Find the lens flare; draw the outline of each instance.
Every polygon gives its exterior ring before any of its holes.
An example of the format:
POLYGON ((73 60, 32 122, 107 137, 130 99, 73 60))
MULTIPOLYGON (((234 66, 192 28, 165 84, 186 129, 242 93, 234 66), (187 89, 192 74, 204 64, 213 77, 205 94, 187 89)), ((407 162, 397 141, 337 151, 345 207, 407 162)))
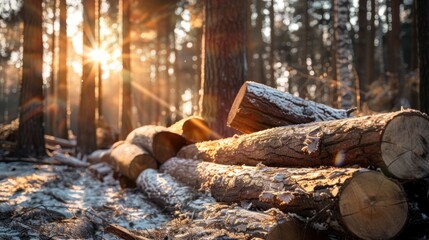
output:
POLYGON ((338 166, 343 166, 344 164, 345 158, 345 154, 343 150, 341 150, 336 154, 335 159, 335 166, 340 167, 338 166))

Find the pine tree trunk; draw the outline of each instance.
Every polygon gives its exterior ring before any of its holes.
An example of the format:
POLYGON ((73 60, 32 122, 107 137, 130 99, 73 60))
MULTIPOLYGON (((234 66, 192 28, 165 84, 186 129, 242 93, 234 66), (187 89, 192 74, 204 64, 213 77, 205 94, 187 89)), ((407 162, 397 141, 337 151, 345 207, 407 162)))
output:
POLYGON ((198 143, 184 147, 178 152, 177 156, 190 159, 201 159, 207 161, 225 164, 235 164, 256 165, 260 162, 266 165, 275 166, 315 167, 323 165, 338 166, 358 164, 364 168, 371 165, 382 169, 386 173, 401 179, 420 179, 428 176, 429 170, 429 138, 429 118, 420 112, 412 110, 406 110, 397 112, 354 118, 274 128, 250 134, 214 141, 198 143))
POLYGON ((348 110, 335 109, 325 105, 306 100, 264 85, 247 81, 243 85, 240 89, 234 101, 229 113, 227 121, 227 125, 244 133, 250 133, 274 127, 330 120, 348 118, 354 109, 348 110))
MULTIPOLYGON (((359 85, 362 89, 366 89, 368 79, 365 78, 367 74, 366 73, 368 69, 365 67, 369 66, 366 63, 367 57, 366 59, 366 54, 368 54, 366 50, 367 48, 367 44, 370 44, 367 39, 369 38, 367 32, 368 34, 367 25, 368 27, 367 15, 368 11, 367 10, 367 0, 359 0, 358 17, 358 26, 359 24, 358 39, 356 45, 356 67, 359 79, 359 85)), ((358 93, 360 96, 360 100, 363 101, 363 94, 358 93)))
POLYGON ((57 89, 58 108, 57 113, 55 117, 57 120, 55 125, 56 129, 56 135, 61 138, 68 139, 68 129, 69 125, 68 112, 68 97, 67 64, 67 53, 68 49, 67 28, 67 7, 66 0, 60 0, 59 11, 60 26, 59 35, 59 54, 58 79, 58 91, 57 89))
POLYGON ((421 111, 429 114, 429 1, 417 0, 417 10, 418 14, 417 17, 418 27, 419 49, 419 60, 420 82, 420 107, 421 111))
POLYGON ((317 222, 330 225, 331 221, 341 223, 354 234, 361 238, 367 239, 390 238, 398 234, 407 221, 408 206, 404 191, 399 184, 388 179, 381 173, 364 169, 350 168, 273 168, 261 166, 252 167, 224 165, 193 160, 173 158, 161 166, 161 170, 178 180, 190 186, 210 193, 217 201, 228 202, 250 202, 254 205, 265 209, 273 207, 278 208, 283 211, 296 213, 301 216, 316 219, 313 223, 317 222))
POLYGON ((202 69, 203 81, 202 117, 208 122, 210 128, 214 130, 219 136, 230 136, 235 132, 225 126, 228 113, 237 92, 246 79, 246 5, 246 1, 242 0, 231 1, 225 0, 205 0, 205 19, 203 43, 203 65, 202 69))
POLYGON ((356 105, 356 93, 353 82, 352 64, 352 60, 349 58, 353 55, 352 52, 352 45, 347 28, 348 16, 348 0, 334 0, 334 28, 336 39, 336 78, 339 84, 338 87, 339 93, 340 107, 344 109, 349 109, 356 105))
POLYGON ((123 139, 133 130, 132 123, 132 115, 131 108, 132 104, 131 97, 131 73, 130 40, 129 18, 130 12, 130 0, 122 0, 122 63, 123 67, 122 74, 123 81, 122 90, 122 117, 121 138, 123 139))
MULTIPOLYGON (((83 66, 80 102, 78 117, 77 149, 78 153, 85 155, 90 153, 96 149, 96 138, 95 115, 96 106, 95 99, 95 76, 94 63, 88 58, 87 54, 83 54, 83 66)), ((83 2, 83 44, 85 53, 94 49, 94 43, 93 39, 95 31, 95 0, 88 0, 83 2)))
POLYGON ((24 34, 23 43, 23 60, 22 77, 19 110, 18 144, 17 146, 18 150, 22 155, 41 156, 46 155, 45 148, 44 136, 43 117, 44 113, 43 108, 43 92, 42 88, 43 84, 42 73, 43 50, 42 33, 42 0, 36 0, 32 1, 25 1, 23 5, 24 34))

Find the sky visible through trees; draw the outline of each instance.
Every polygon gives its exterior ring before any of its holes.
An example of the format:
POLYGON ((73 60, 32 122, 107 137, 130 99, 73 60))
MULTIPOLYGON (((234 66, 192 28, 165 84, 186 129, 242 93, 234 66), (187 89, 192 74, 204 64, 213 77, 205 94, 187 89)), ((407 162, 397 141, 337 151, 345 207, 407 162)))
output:
MULTIPOLYGON (((98 119, 120 132, 122 117, 122 85, 123 73, 122 44, 125 40, 129 45, 131 92, 131 126, 136 127, 146 124, 167 125, 183 117, 201 113, 201 66, 203 25, 205 20, 203 13, 204 1, 157 1, 153 0, 131 1, 128 13, 129 37, 122 40, 123 22, 122 0, 100 0, 96 25, 97 30, 89 37, 93 47, 83 50, 82 34, 83 6, 80 0, 67 0, 67 67, 69 128, 76 134, 80 97, 82 73, 82 55, 86 56, 100 67, 94 73, 96 77, 96 97, 100 106, 98 119)), ((338 96, 339 74, 336 53, 339 49, 332 0, 308 1, 288 0, 248 0, 241 6, 247 10, 246 20, 247 40, 246 52, 247 80, 263 83, 304 98, 339 107, 338 96)), ((346 5, 345 18, 341 18, 348 40, 344 65, 349 71, 352 84, 348 87, 359 110, 366 113, 388 111, 405 107, 418 108, 418 86, 417 26, 412 0, 351 0, 341 2, 346 5)), ((0 123, 7 123, 17 118, 23 59, 23 35, 22 0, 7 0, 0 3, 0 123)), ((58 0, 43 0, 43 88, 45 95, 45 119, 49 119, 49 113, 55 106, 51 92, 57 93, 59 78, 58 70, 61 48, 59 44, 60 21, 58 0)))

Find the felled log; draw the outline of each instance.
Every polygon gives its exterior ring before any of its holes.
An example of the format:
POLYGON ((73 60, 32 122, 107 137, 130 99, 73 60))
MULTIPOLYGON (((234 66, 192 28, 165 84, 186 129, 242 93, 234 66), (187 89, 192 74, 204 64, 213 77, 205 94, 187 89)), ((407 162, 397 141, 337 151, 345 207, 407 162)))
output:
MULTIPOLYGON (((304 227, 288 216, 280 212, 273 210, 266 212, 257 212, 246 210, 242 208, 223 205, 215 203, 214 199, 201 196, 196 193, 195 190, 176 181, 170 175, 163 173, 159 173, 155 170, 151 169, 147 169, 141 173, 137 180, 137 184, 142 191, 145 192, 149 199, 163 208, 169 211, 178 211, 183 212, 188 211, 197 212, 197 218, 204 219, 208 227, 214 227, 224 229, 233 232, 244 232, 252 236, 267 239, 280 239, 285 236, 297 236, 302 235, 305 231, 304 227)), ((308 234, 313 231, 307 229, 308 234)), ((299 238, 290 238, 294 240, 299 238)))
POLYGON ((185 138, 188 143, 194 143, 199 142, 206 141, 210 139, 211 131, 208 126, 207 122, 203 118, 196 116, 192 116, 183 119, 168 127, 169 130, 180 135, 185 138))
POLYGON ((72 148, 76 147, 76 141, 74 140, 70 140, 56 137, 49 135, 44 135, 45 143, 45 144, 54 145, 59 145, 63 148, 72 148))
POLYGON ((312 123, 285 127, 280 127, 245 135, 220 140, 197 143, 182 148, 177 156, 190 159, 198 159, 225 164, 238 164, 255 165, 261 162, 266 165, 273 166, 283 166, 312 167, 324 165, 337 166, 352 165, 356 164, 365 167, 371 165, 381 169, 387 174, 400 179, 419 179, 429 176, 429 125, 428 116, 418 111, 412 110, 405 110, 396 112, 373 115, 363 117, 312 123))
POLYGON ((69 166, 76 167, 86 167, 90 165, 86 162, 84 162, 72 156, 66 155, 62 153, 55 151, 57 152, 53 152, 53 154, 52 158, 57 161, 69 166))
POLYGON ((116 146, 112 151, 110 155, 114 166, 115 170, 120 172, 123 175, 127 177, 132 180, 136 180, 139 174, 144 170, 148 168, 157 168, 157 163, 151 155, 145 150, 138 146, 134 144, 128 143, 123 143, 116 146))
POLYGON ((385 177, 379 172, 355 168, 273 168, 259 165, 255 167, 245 166, 224 165, 201 161, 172 158, 161 166, 161 170, 188 185, 201 190, 209 192, 217 201, 226 202, 239 202, 247 201, 258 207, 266 209, 274 207, 287 212, 293 212, 305 217, 316 217, 328 225, 335 220, 343 223, 345 227, 358 236, 364 238, 370 235, 373 239, 394 237, 402 229, 407 219, 408 207, 404 191, 397 183, 385 177), (366 229, 360 232, 358 229, 366 229))
POLYGON ((89 155, 87 156, 87 160, 88 162, 93 164, 102 162, 109 163, 110 153, 111 155, 112 149, 113 148, 108 148, 110 149, 99 149, 93 152, 89 155))
POLYGON ((265 85, 249 81, 246 81, 237 94, 229 113, 227 120, 227 125, 244 133, 250 133, 275 127, 298 124, 348 118, 355 109, 347 110, 335 109, 325 105, 306 100, 278 90, 265 85))
POLYGON ((103 181, 104 177, 105 177, 111 173, 112 173, 112 169, 108 164, 104 162, 102 162, 94 164, 87 168, 88 172, 98 179, 102 181, 103 181))
POLYGON ((135 144, 146 150, 161 164, 168 160, 170 158, 176 155, 180 148, 186 144, 186 140, 181 136, 168 130, 166 127, 150 125, 140 127, 134 130, 127 136, 126 141, 130 143, 135 144))

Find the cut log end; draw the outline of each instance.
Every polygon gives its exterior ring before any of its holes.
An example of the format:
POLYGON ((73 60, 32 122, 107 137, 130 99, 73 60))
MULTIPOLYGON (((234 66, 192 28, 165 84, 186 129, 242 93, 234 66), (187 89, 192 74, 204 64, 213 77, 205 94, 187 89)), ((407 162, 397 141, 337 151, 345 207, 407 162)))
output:
POLYGON ((344 225, 354 234, 360 238, 365 239, 388 239, 392 238, 398 234, 406 223, 408 212, 408 206, 404 191, 399 185, 385 177, 382 173, 372 172, 361 172, 356 175, 344 186, 339 199, 339 207, 344 225))
POLYGON ((211 136, 211 131, 206 123, 203 119, 193 118, 188 121, 185 122, 183 126, 183 136, 189 141, 193 143, 205 141, 209 140, 210 134, 211 136))
POLYGON ((242 86, 237 94, 231 107, 230 110, 229 114, 227 118, 227 126, 232 127, 234 128, 235 120, 240 110, 239 109, 244 98, 246 94, 248 87, 248 82, 245 82, 242 86))
POLYGON ((177 134, 170 132, 164 131, 166 132, 160 132, 155 135, 153 139, 153 144, 152 148, 153 154, 158 162, 161 164, 165 162, 172 157, 176 156, 177 152, 186 144, 186 140, 181 136, 177 134))
POLYGON ((429 122, 427 118, 420 114, 413 115, 405 114, 392 119, 387 125, 382 137, 381 150, 382 154, 382 158, 386 166, 388 172, 398 179, 419 179, 427 177, 429 174, 429 122))

